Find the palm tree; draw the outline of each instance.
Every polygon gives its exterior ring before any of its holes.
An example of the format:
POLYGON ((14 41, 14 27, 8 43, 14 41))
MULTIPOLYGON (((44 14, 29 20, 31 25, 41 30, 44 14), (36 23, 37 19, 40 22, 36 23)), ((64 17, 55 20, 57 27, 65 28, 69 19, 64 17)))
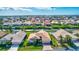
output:
POLYGON ((69 46, 70 46, 76 50, 79 48, 73 43, 71 39, 73 38, 68 35, 66 35, 66 39, 69 46))
POLYGON ((9 29, 11 33, 13 32, 12 27, 11 25, 9 28, 9 29))
POLYGON ((3 30, 3 25, 0 24, 0 28, 2 32, 3 30))
POLYGON ((79 33, 74 34, 79 37, 79 33))
POLYGON ((64 37, 62 37, 62 35, 59 36, 60 40, 60 43, 63 47, 64 43, 64 37))
POLYGON ((67 35, 65 37, 65 42, 70 43, 72 38, 71 36, 67 35))
POLYGON ((37 46, 38 40, 39 39, 34 39, 33 41, 33 45, 36 46, 37 46))
POLYGON ((6 45, 5 43, 6 48, 9 48, 10 47, 12 43, 11 40, 6 41, 6 45))

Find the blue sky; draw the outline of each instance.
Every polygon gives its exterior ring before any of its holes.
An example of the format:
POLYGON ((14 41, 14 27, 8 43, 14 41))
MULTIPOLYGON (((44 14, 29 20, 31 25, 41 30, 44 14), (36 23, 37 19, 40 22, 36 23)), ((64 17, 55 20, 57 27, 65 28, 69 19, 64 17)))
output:
POLYGON ((1 16, 6 15, 79 15, 79 7, 0 7, 0 15, 3 15, 1 16))

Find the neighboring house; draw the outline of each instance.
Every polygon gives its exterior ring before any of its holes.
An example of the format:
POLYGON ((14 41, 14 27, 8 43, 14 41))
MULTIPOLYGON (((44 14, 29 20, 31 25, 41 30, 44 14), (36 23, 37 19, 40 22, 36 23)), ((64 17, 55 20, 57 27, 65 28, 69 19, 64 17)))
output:
POLYGON ((0 41, 4 41, 11 40, 12 44, 12 46, 19 46, 20 43, 21 45, 21 43, 26 36, 26 33, 22 31, 20 31, 18 32, 13 34, 9 34, 0 39, 0 41))
POLYGON ((15 35, 14 35, 12 40, 12 44, 20 44, 25 37, 26 35, 26 33, 22 31, 17 32, 15 35))
POLYGON ((70 35, 68 36, 72 37, 72 41, 75 45, 79 47, 79 38, 76 36, 72 34, 67 31, 63 30, 65 29, 61 29, 59 30, 54 33, 51 34, 54 35, 55 38, 59 41, 60 41, 60 36, 65 37, 67 36, 65 35, 70 35))
POLYGON ((12 41, 12 45, 10 49, 8 50, 11 51, 17 51, 19 46, 19 44, 21 44, 23 40, 26 36, 26 33, 22 31, 20 31, 16 33, 13 37, 12 41))
POLYGON ((74 39, 78 39, 79 38, 74 35, 63 29, 61 29, 57 31, 53 33, 53 34, 57 40, 60 40, 60 36, 66 37, 64 36, 68 35, 74 39))
POLYGON ((0 38, 6 35, 8 33, 1 31, 0 32, 0 38))
MULTIPOLYGON (((13 40, 11 38, 14 36, 11 34, 7 34, 7 35, 0 39, 0 45, 3 44, 4 44, 9 41, 11 42, 13 40)), ((6 45, 7 45, 7 44, 6 43, 6 45)))
POLYGON ((13 37, 13 34, 7 34, 7 35, 0 39, 1 40, 11 40, 11 37, 13 37))
POLYGON ((9 34, 7 37, 3 37, 6 39, 11 40, 12 44, 10 49, 8 50, 11 51, 17 51, 17 50, 19 46, 20 43, 21 45, 21 43, 26 36, 26 33, 22 31, 20 31, 18 32, 13 34, 9 34))
POLYGON ((75 34, 79 34, 79 30, 74 30, 73 32, 74 36, 75 34))

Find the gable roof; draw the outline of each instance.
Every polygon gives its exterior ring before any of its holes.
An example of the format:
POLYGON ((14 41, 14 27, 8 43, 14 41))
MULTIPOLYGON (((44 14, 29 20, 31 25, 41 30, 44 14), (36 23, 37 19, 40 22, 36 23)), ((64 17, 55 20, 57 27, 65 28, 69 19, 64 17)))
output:
POLYGON ((67 35, 71 36, 73 38, 79 38, 74 35, 68 32, 63 29, 61 29, 59 30, 54 33, 53 34, 58 41, 59 39, 60 41, 59 36, 61 36, 65 37, 67 35))
POLYGON ((0 37, 2 37, 8 33, 1 31, 0 32, 0 37))
POLYGON ((30 40, 28 39, 36 37, 40 38, 41 36, 42 40, 42 43, 50 42, 51 40, 49 35, 46 31, 42 30, 41 30, 38 32, 30 34, 29 38, 27 39, 30 40))

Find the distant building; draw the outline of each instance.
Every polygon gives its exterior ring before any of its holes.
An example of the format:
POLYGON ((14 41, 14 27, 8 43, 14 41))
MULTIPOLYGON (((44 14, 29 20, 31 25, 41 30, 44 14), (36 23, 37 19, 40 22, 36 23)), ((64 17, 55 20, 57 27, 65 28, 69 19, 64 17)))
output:
POLYGON ((52 20, 51 23, 54 24, 59 24, 58 20, 52 20))
POLYGON ((44 23, 44 25, 48 25, 47 26, 51 25, 51 24, 50 20, 45 20, 44 23))

